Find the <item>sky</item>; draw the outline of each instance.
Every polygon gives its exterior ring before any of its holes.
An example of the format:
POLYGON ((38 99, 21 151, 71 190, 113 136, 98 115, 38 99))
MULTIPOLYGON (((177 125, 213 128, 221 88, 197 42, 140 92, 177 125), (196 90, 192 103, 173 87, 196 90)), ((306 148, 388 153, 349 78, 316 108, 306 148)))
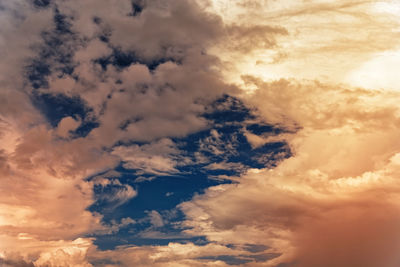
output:
POLYGON ((50 0, 0 0, 0 267, 160 267, 233 266, 256 267, 399 267, 400 263, 400 80, 397 70, 400 62, 400 3, 396 0, 50 0))

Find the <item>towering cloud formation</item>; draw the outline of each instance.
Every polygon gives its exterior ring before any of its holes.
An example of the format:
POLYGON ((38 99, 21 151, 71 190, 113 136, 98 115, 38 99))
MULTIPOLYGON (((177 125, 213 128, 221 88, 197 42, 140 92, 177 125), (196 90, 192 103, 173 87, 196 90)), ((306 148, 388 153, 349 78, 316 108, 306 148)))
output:
POLYGON ((280 266, 312 267, 326 266, 397 267, 400 263, 397 251, 400 245, 398 176, 400 163, 398 90, 393 75, 385 76, 381 69, 369 70, 378 63, 385 66, 387 51, 396 56, 398 17, 389 11, 399 6, 394 1, 248 1, 233 3, 229 1, 147 0, 71 0, 19 0, 0 3, 0 181, 0 265, 10 266, 280 266), (359 76, 375 70, 374 77, 391 77, 391 82, 362 82, 365 87, 388 85, 388 88, 360 88, 359 76))

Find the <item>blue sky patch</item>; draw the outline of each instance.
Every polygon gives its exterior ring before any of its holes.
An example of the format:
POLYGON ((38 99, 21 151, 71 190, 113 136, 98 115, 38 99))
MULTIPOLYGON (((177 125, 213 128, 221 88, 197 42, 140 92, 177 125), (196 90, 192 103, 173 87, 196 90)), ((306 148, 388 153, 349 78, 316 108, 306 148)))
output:
MULTIPOLYGON (((209 106, 204 116, 210 121, 210 127, 206 130, 191 134, 183 138, 173 138, 172 142, 179 150, 177 157, 176 173, 169 175, 159 175, 145 172, 145 170, 126 168, 123 162, 115 171, 119 174, 117 178, 104 178, 111 182, 105 186, 95 186, 95 195, 97 200, 88 210, 102 214, 104 223, 108 225, 118 222, 128 217, 136 222, 111 234, 102 234, 96 235, 95 244, 101 249, 107 249, 120 245, 132 244, 137 245, 158 245, 170 242, 191 242, 203 237, 184 236, 181 222, 185 219, 184 215, 177 207, 180 203, 190 200, 194 195, 203 193, 205 189, 219 184, 230 183, 229 176, 236 176, 251 168, 257 168, 274 167, 283 159, 291 156, 291 150, 285 142, 278 142, 268 143, 256 148, 252 147, 245 136, 246 129, 251 129, 253 134, 266 134, 275 135, 285 130, 261 122, 257 124, 257 116, 239 100, 231 96, 225 95, 209 106), (125 190, 126 186, 136 190, 138 194, 125 202, 115 203, 115 196, 121 193, 117 188, 125 190), (118 178, 118 184, 115 184, 114 180, 118 178)), ((256 259, 242 258, 223 258, 228 262, 247 262, 256 259)), ((246 249, 250 252, 261 252, 267 248, 249 245, 246 249)), ((119 146, 128 146, 133 144, 124 144, 120 143, 119 146)), ((140 147, 147 144, 134 143, 140 147)), ((97 179, 93 177, 88 180, 97 179)))

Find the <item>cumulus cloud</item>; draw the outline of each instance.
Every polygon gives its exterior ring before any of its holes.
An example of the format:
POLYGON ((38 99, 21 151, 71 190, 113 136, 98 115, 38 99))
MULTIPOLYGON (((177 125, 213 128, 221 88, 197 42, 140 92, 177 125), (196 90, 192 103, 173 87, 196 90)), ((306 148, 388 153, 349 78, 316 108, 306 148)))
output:
POLYGON ((164 222, 161 216, 157 211, 153 210, 154 211, 149 212, 149 216, 151 223, 154 227, 160 227, 164 225, 164 222))
POLYGON ((399 224, 399 141, 399 91, 369 90, 342 84, 345 74, 374 54, 398 46, 395 30, 399 23, 394 16, 375 12, 371 1, 280 1, 190 1, 186 0, 150 1, 78 1, 17 1, 0 3, 0 162, 0 266, 227 266, 233 264, 245 266, 372 266, 396 267, 400 260, 397 251, 400 245, 399 224), (229 183, 213 186, 189 199, 167 190, 166 196, 184 202, 177 206, 185 218, 173 225, 183 233, 167 234, 158 230, 170 223, 164 213, 151 208, 144 212, 146 217, 142 222, 125 215, 104 224, 102 214, 89 209, 96 203, 102 203, 109 214, 141 195, 140 187, 133 186, 117 170, 122 169, 146 176, 171 176, 180 173, 179 168, 194 161, 209 171, 238 171, 235 177, 223 176, 229 183), (227 140, 219 128, 211 129, 208 136, 199 138, 193 160, 188 158, 177 140, 212 127, 213 121, 205 116, 211 103, 225 94, 235 95, 257 115, 257 119, 286 130, 275 134, 257 134, 243 127, 242 132, 252 149, 258 149, 271 142, 288 142, 293 157, 277 156, 281 164, 247 171, 239 158, 232 162, 227 156, 238 155, 237 137, 227 140), (143 246, 132 244, 111 249, 101 249, 90 236, 101 234, 111 235, 145 221, 151 225, 140 233, 142 238, 164 239, 186 237, 204 237, 204 241, 143 246), (204 154, 222 157, 215 163, 204 154), (354 29, 365 29, 356 34, 354 29))
POLYGON ((2 258, 0 258, 0 262, 6 266, 52 266, 71 266, 71 264, 75 266, 86 267, 92 266, 88 261, 86 255, 88 248, 91 246, 92 240, 83 238, 79 238, 74 240, 68 241, 65 240, 49 241, 40 240, 35 238, 25 239, 13 239, 6 235, 2 235, 2 239, 10 246, 1 249, 6 252, 2 254, 2 258), (16 247, 20 250, 15 250, 16 247))
MULTIPOLYGON (((86 253, 71 248, 50 250, 52 242, 70 242, 83 235, 104 229, 100 215, 86 210, 97 200, 92 190, 98 183, 84 179, 94 174, 113 168, 122 160, 147 172, 174 172, 174 163, 166 156, 175 153, 172 141, 164 146, 157 143, 144 147, 131 147, 132 152, 142 151, 142 159, 129 156, 127 148, 116 148, 117 155, 108 154, 103 148, 111 146, 118 141, 149 141, 168 136, 183 136, 190 132, 206 127, 207 122, 198 115, 204 110, 202 102, 216 98, 225 86, 217 73, 209 68, 217 60, 201 51, 215 34, 214 23, 219 17, 206 14, 193 4, 186 1, 150 4, 140 17, 132 17, 128 14, 132 7, 130 1, 120 1, 116 4, 95 1, 83 3, 79 1, 67 3, 54 1, 29 4, 22 1, 1 5, 1 20, 5 22, 1 35, 1 45, 7 48, 1 67, 7 75, 1 76, 2 91, 0 97, 3 101, 1 116, 1 154, 2 190, 0 219, 1 231, 5 236, 2 251, 18 251, 18 240, 29 240, 29 245, 35 247, 35 242, 42 242, 41 249, 37 248, 31 260, 37 265, 72 264, 78 266, 86 253), (89 114, 74 115, 62 112, 64 107, 51 106, 46 108, 61 110, 55 129, 47 123, 44 116, 52 116, 41 105, 49 105, 46 99, 81 99, 86 106, 83 110, 89 114), (80 125, 84 126, 88 119, 97 120, 100 126, 87 136, 77 135, 80 125), (120 69, 116 52, 134 58, 129 68, 120 69), (157 156, 158 146, 165 150, 164 157, 157 156), (100 41, 100 37, 109 33, 109 42, 100 41), (150 63, 161 60, 155 69, 150 70, 150 63), (110 61, 105 68, 98 63, 102 59, 110 61), (176 26, 194 38, 187 38, 182 31, 175 31, 176 26)), ((136 189, 117 180, 109 180, 104 186, 113 188, 112 193, 99 196, 114 208, 121 205, 137 195, 136 189)), ((31 252, 21 252, 25 258, 31 252)), ((4 262, 14 262, 7 258, 4 262)))
POLYGON ((70 132, 76 130, 77 127, 79 126, 80 122, 71 117, 64 117, 59 123, 57 129, 57 134, 62 137, 64 137, 64 138, 69 136, 70 132))
POLYGON ((128 201, 133 198, 138 194, 136 190, 131 186, 127 184, 123 184, 117 179, 100 179, 95 179, 94 184, 97 189, 97 201, 103 201, 107 208, 112 210, 121 205, 122 205, 128 201))
MULTIPOLYGON (((395 252, 400 240, 394 227, 398 221, 398 184, 395 177, 398 170, 397 126, 398 110, 392 99, 400 97, 397 92, 370 91, 357 89, 334 87, 321 84, 301 84, 283 81, 270 84, 266 83, 258 84, 260 89, 250 99, 268 119, 285 117, 289 127, 300 124, 303 128, 287 139, 294 152, 294 156, 284 161, 274 170, 253 170, 235 180, 238 184, 224 185, 209 188, 205 194, 197 196, 191 201, 180 205, 187 217, 186 226, 191 227, 187 232, 193 234, 206 233, 209 240, 224 244, 234 243, 245 244, 249 240, 270 247, 270 251, 282 255, 268 261, 265 266, 276 266, 284 263, 290 266, 351 266, 355 265, 376 266, 382 264, 386 266, 396 266, 398 259, 395 252), (261 99, 271 99, 271 104, 266 107, 261 99)), ((258 266, 254 262, 249 266, 258 266)))
POLYGON ((134 169, 143 172, 141 174, 164 175, 169 175, 180 172, 174 167, 178 164, 177 160, 179 157, 179 151, 176 147, 175 143, 169 139, 161 139, 159 141, 140 146, 139 145, 127 146, 117 146, 111 154, 118 155, 124 162, 123 166, 128 169, 134 169))
POLYGON ((183 244, 175 243, 171 243, 166 246, 136 247, 126 247, 122 246, 113 251, 104 251, 91 255, 93 261, 101 263, 101 259, 105 258, 110 259, 110 266, 128 266, 134 264, 137 266, 203 266, 230 266, 222 261, 212 261, 205 259, 199 259, 206 255, 232 255, 233 253, 230 248, 216 244, 210 244, 202 246, 198 246, 192 243, 183 244))

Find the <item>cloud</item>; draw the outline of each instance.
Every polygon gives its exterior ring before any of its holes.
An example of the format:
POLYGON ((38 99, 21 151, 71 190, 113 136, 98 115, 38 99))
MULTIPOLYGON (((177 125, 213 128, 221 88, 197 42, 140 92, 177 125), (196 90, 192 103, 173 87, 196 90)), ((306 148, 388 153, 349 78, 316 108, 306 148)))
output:
POLYGON ((0 258, 0 264, 1 262, 2 266, 9 267, 17 266, 18 267, 34 267, 33 263, 24 261, 23 259, 19 258, 17 258, 15 259, 9 256, 6 258, 0 258))
POLYGON ((88 233, 104 228, 101 222, 101 215, 92 213, 86 209, 94 202, 93 189, 93 184, 82 179, 91 173, 108 166, 112 166, 117 162, 99 158, 97 152, 89 147, 93 147, 81 139, 69 140, 60 139, 57 134, 59 129, 49 129, 43 124, 31 128, 21 120, 15 121, 16 117, 7 117, 2 120, 1 135, 1 167, 0 228, 1 238, 0 251, 6 253, 3 262, 12 266, 16 264, 24 265, 46 266, 58 262, 60 266, 68 266, 72 264, 79 266, 90 266, 85 258, 86 248, 91 246, 91 240, 81 238, 88 233))
POLYGON ((232 250, 230 248, 216 244, 210 244, 202 246, 198 246, 192 243, 183 244, 175 243, 170 243, 166 246, 131 247, 119 247, 113 251, 105 251, 90 255, 92 261, 97 263, 101 266, 106 266, 108 265, 102 263, 102 259, 109 259, 110 265, 109 266, 129 266, 133 264, 136 266, 204 266, 230 266, 222 261, 216 261, 200 260, 198 259, 205 255, 218 255, 223 254, 228 255, 232 254, 232 250))
POLYGON ((79 123, 81 122, 77 121, 71 117, 66 117, 62 119, 58 125, 57 130, 57 134, 60 136, 65 138, 69 136, 70 132, 76 130, 76 128, 81 124, 79 123))
POLYGON ((105 208, 107 210, 111 211, 127 202, 133 198, 137 196, 138 192, 134 188, 128 184, 123 184, 117 179, 110 179, 98 178, 93 181, 94 185, 94 189, 96 194, 96 201, 101 201, 105 208))
MULTIPOLYGON (((183 1, 179 5, 171 1, 165 9, 157 4, 152 6, 138 18, 128 17, 127 10, 131 8, 130 0, 116 4, 95 1, 83 3, 79 1, 67 3, 55 1, 49 5, 55 8, 41 8, 21 2, 1 4, 1 19, 6 27, 2 27, 0 46, 8 46, 1 65, 3 71, 0 98, 5 104, 1 109, 1 171, 3 176, 1 183, 1 233, 7 237, 0 250, 19 251, 18 240, 29 240, 29 245, 42 244, 42 249, 37 249, 32 259, 39 265, 51 265, 58 260, 64 264, 70 261, 77 266, 85 253, 73 250, 63 249, 47 250, 53 242, 71 242, 77 238, 104 229, 100 215, 86 210, 97 200, 93 190, 97 184, 84 179, 117 166, 121 158, 110 154, 103 148, 112 146, 118 141, 151 141, 168 136, 182 136, 207 126, 206 121, 199 116, 204 108, 199 99, 213 99, 219 95, 224 85, 217 72, 210 70, 208 65, 216 59, 189 46, 208 42, 216 17, 208 16, 189 2, 183 1), (31 103, 32 99, 55 110, 60 109, 47 102, 51 97, 71 100, 81 110, 86 113, 76 116, 62 110, 54 117, 59 127, 55 128, 45 120, 50 115, 31 103), (119 56, 135 52, 139 59, 124 70, 111 64, 104 70, 97 60, 110 56, 118 63, 119 56), (70 133, 87 122, 88 118, 95 118, 100 126, 85 137, 70 133), (171 33, 183 34, 170 27, 176 25, 196 39, 179 38, 171 33), (113 31, 108 44, 98 38, 107 32, 108 27, 113 31), (149 24, 149 31, 138 37, 136 29, 140 29, 149 24), (157 68, 150 71, 151 60, 163 60, 157 68), (185 59, 181 54, 180 49, 185 49, 185 59), (165 11, 172 13, 165 18, 165 11), (203 35, 197 34, 202 27, 203 35), (170 44, 171 49, 162 50, 170 44), (177 12, 185 9, 189 12, 177 12)), ((106 186, 113 187, 111 194, 102 194, 101 198, 116 207, 136 196, 137 191, 131 186, 112 180, 106 186)), ((151 161, 132 162, 151 172, 174 171, 167 156, 173 152, 166 144, 165 158, 149 167, 151 161)), ((143 152, 143 159, 157 158, 157 144, 135 149, 143 152)))
MULTIPOLYGON (((243 85, 238 76, 245 74, 251 74, 266 80, 274 80, 282 78, 311 79, 334 83, 349 83, 356 86, 368 84, 372 88, 377 79, 367 79, 371 82, 360 83, 360 77, 354 77, 350 82, 347 75, 359 69, 361 65, 376 57, 380 57, 384 51, 397 50, 399 44, 395 33, 399 26, 398 17, 388 13, 383 13, 379 6, 382 1, 369 1, 347 0, 338 2, 332 1, 247 1, 235 2, 220 0, 211 2, 210 9, 221 15, 225 23, 229 24, 262 25, 277 26, 286 30, 288 34, 278 34, 274 35, 276 42, 272 49, 257 49, 257 42, 253 45, 255 49, 246 51, 246 53, 235 53, 223 48, 218 50, 218 57, 229 63, 225 75, 227 79, 243 85)), ((385 4, 390 6, 390 10, 396 10, 396 4, 385 2, 385 4)), ((245 86, 249 91, 255 88, 245 86)))
MULTIPOLYGON (((370 1, 307 1, 295 1, 288 6, 288 1, 246 1, 242 2, 169 0, 165 1, 55 1, 8 1, 0 4, 0 148, 0 264, 14 266, 227 266, 233 263, 245 266, 380 266, 395 267, 400 259, 396 256, 400 241, 397 226, 399 222, 398 176, 399 172, 399 92, 356 88, 342 84, 342 76, 372 55, 397 46, 395 29, 398 25, 394 18, 379 15, 371 9, 370 1), (205 237, 203 242, 170 243, 164 246, 121 246, 111 250, 101 250, 90 236, 97 234, 112 235, 139 222, 125 215, 105 223, 104 214, 94 211, 94 204, 103 203, 103 213, 110 213, 141 194, 115 170, 129 170, 144 176, 167 176, 179 173, 179 167, 191 162, 177 140, 207 129, 210 136, 196 138, 199 151, 193 152, 195 162, 209 171, 236 170, 236 177, 223 176, 229 183, 211 187, 178 205, 186 217, 174 227, 185 230, 177 235, 157 231, 170 223, 163 212, 150 208, 146 219, 152 226, 140 232, 142 238, 205 237), (235 133, 228 137, 208 112, 211 104, 225 96, 227 101, 221 105, 221 118, 236 104, 257 114, 257 121, 264 121, 286 131, 258 135, 248 127, 251 122, 243 114, 226 123, 235 133), (242 163, 231 160, 229 156, 238 154, 237 137, 240 132, 251 146, 265 156, 265 167, 247 171, 242 163), (289 142, 291 154, 283 152, 272 159, 262 148, 270 142, 289 142), (248 250, 249 245, 264 248, 261 252, 248 250), (220 157, 215 163, 206 154, 220 157)), ((177 193, 168 191, 169 200, 179 198, 177 193)), ((251 151, 242 149, 240 155, 251 157, 251 151)))
POLYGON ((169 139, 163 139, 152 143, 140 146, 139 145, 125 146, 119 146, 113 149, 112 154, 117 155, 124 161, 123 168, 137 170, 143 174, 162 175, 172 175, 180 172, 174 167, 178 164, 177 160, 179 157, 179 151, 173 141, 169 139))
POLYGON ((268 122, 276 119, 288 127, 303 127, 295 134, 285 135, 294 154, 274 169, 252 170, 238 178, 232 178, 236 183, 209 187, 205 194, 196 196, 192 200, 179 205, 187 219, 183 225, 187 227, 186 233, 193 235, 205 234, 208 240, 222 244, 244 244, 249 241, 267 246, 270 253, 277 253, 281 256, 260 263, 250 262, 249 266, 276 266, 284 263, 290 266, 374 266, 382 264, 386 266, 396 266, 399 260, 395 251, 399 245, 400 240, 395 227, 399 219, 397 215, 400 205, 398 201, 398 183, 395 178, 399 172, 397 138, 398 107, 391 101, 399 97, 398 92, 372 91, 308 82, 304 84, 280 80, 273 83, 260 82, 258 91, 248 98, 268 122), (264 99, 269 100, 266 106, 264 99))
POLYGON ((92 240, 81 238, 70 241, 61 240, 55 241, 44 241, 33 238, 28 240, 18 240, 12 239, 8 236, 2 235, 2 239, 10 246, 2 249, 6 251, 0 259, 0 262, 6 266, 18 267, 33 266, 37 266, 41 267, 48 266, 70 266, 72 263, 74 266, 85 267, 93 266, 87 261, 86 254, 88 249, 91 245, 92 240), (16 247, 20 249, 20 250, 16 252, 12 251, 16 247))
POLYGON ((153 226, 156 227, 162 227, 164 224, 164 222, 161 216, 157 211, 153 210, 149 212, 150 221, 153 226))

